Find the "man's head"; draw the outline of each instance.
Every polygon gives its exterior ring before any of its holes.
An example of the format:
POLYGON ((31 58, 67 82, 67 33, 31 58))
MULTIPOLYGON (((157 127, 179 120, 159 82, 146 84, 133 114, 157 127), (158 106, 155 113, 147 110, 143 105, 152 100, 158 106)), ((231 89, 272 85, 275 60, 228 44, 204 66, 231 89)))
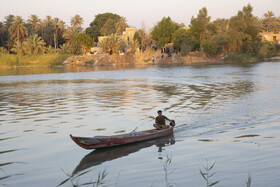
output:
POLYGON ((160 110, 157 111, 158 115, 162 115, 162 111, 160 110))

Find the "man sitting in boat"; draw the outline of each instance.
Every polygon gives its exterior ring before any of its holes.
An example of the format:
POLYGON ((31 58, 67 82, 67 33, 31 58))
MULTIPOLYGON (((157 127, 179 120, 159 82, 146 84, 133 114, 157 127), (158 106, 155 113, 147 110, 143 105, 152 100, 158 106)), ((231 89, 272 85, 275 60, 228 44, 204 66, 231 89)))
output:
POLYGON ((162 111, 160 110, 156 113, 158 113, 158 115, 155 120, 155 124, 153 125, 156 129, 161 130, 161 129, 165 129, 169 128, 169 126, 165 124, 165 120, 167 120, 172 124, 170 125, 175 126, 174 122, 166 117, 167 116, 162 115, 162 111))

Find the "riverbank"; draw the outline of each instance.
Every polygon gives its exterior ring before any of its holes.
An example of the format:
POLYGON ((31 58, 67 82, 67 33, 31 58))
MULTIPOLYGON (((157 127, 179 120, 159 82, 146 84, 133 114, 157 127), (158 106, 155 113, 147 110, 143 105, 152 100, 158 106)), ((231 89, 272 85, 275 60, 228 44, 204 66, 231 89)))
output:
POLYGON ((207 57, 204 53, 196 52, 191 52, 185 57, 179 54, 175 54, 175 53, 170 56, 167 54, 163 54, 159 52, 146 51, 148 52, 142 53, 141 52, 134 54, 130 53, 124 54, 116 54, 110 55, 106 53, 102 53, 94 55, 75 56, 71 56, 62 63, 65 65, 82 65, 80 66, 89 65, 100 66, 104 66, 135 65, 176 65, 180 64, 185 65, 196 65, 217 64, 221 64, 226 63, 220 58, 211 58, 207 57))
MULTIPOLYGON (((175 53, 171 55, 163 54, 159 51, 155 52, 151 51, 145 51, 144 53, 140 52, 136 53, 116 54, 110 55, 107 53, 103 53, 84 55, 58 54, 59 53, 54 54, 26 55, 0 54, 0 67, 13 67, 46 66, 112 66, 116 66, 139 65, 199 65, 222 64, 227 64, 241 62, 248 63, 261 62, 257 57, 248 58, 245 60, 225 60, 224 56, 208 57, 205 53, 199 52, 190 52, 187 56, 183 56, 175 53)), ((280 56, 264 59, 261 61, 280 61, 280 56)))
POLYGON ((1 67, 26 66, 47 66, 58 65, 62 65, 65 60, 71 55, 67 54, 50 54, 30 55, 24 55, 4 54, 0 54, 0 65, 1 67))

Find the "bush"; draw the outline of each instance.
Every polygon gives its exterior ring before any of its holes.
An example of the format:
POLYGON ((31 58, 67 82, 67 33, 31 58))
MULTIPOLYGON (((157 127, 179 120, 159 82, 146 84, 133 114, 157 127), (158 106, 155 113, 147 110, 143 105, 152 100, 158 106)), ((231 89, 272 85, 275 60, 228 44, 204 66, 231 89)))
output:
POLYGON ((203 53, 204 51, 207 55, 211 56, 215 54, 216 53, 216 49, 210 40, 204 40, 202 41, 203 53))
POLYGON ((182 56, 184 56, 188 55, 188 54, 191 50, 191 46, 187 45, 186 43, 182 43, 181 46, 181 52, 180 52, 182 56))
POLYGON ((253 59, 252 58, 250 54, 237 53, 235 52, 230 52, 224 59, 225 61, 232 62, 249 62, 253 59))

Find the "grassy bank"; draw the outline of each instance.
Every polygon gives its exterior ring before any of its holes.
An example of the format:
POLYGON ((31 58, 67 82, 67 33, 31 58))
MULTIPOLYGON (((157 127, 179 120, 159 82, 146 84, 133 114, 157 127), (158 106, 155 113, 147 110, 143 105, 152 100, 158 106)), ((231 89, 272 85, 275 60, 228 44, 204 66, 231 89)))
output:
POLYGON ((50 54, 30 55, 24 55, 4 54, 0 54, 0 66, 43 66, 58 65, 62 65, 62 63, 71 55, 67 54, 50 54))

